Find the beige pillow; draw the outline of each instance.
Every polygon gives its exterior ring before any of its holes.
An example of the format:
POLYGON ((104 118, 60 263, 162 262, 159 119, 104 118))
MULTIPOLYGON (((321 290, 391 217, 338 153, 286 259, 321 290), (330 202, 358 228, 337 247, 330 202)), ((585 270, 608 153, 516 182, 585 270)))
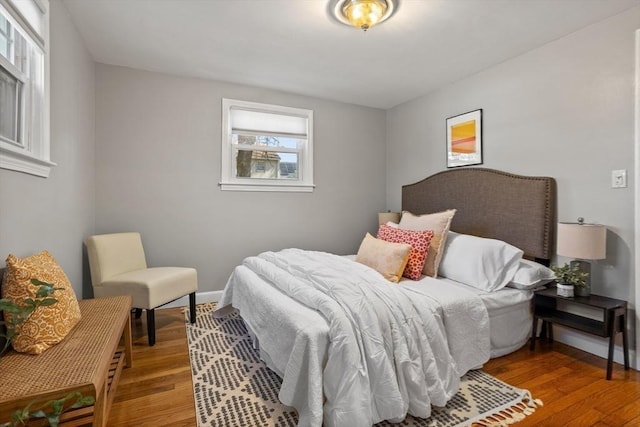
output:
POLYGON ((18 329, 19 335, 13 340, 12 345, 16 351, 25 353, 38 354, 61 341, 80 320, 80 311, 75 293, 66 275, 49 252, 45 251, 23 259, 10 254, 6 260, 6 267, 2 289, 2 297, 19 304, 23 302, 25 298, 36 298, 37 287, 31 283, 31 279, 35 279, 52 284, 58 289, 50 296, 58 301, 53 305, 39 307, 18 329))
POLYGON ((400 280, 408 260, 411 249, 411 245, 402 243, 393 243, 374 238, 371 234, 367 233, 361 244, 356 257, 356 261, 374 269, 384 276, 389 281, 396 283, 400 280))
POLYGON ((452 209, 441 212, 430 214, 420 215, 418 216, 406 211, 403 212, 401 220, 399 224, 399 228, 408 230, 419 231, 432 230, 434 234, 431 241, 423 271, 424 274, 431 277, 437 277, 438 269, 442 256, 442 252, 450 226, 456 210, 452 209))

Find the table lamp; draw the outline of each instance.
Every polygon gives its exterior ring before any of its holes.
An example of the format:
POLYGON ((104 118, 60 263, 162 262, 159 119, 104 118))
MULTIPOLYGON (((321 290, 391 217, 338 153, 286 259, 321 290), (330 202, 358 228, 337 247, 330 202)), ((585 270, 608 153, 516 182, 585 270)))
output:
POLYGON ((591 264, 586 260, 598 260, 606 258, 606 226, 598 224, 590 224, 584 223, 584 219, 580 217, 577 223, 558 223, 557 234, 557 254, 563 256, 574 258, 570 265, 578 265, 580 271, 587 273, 586 284, 586 289, 576 289, 576 293, 582 296, 588 296, 590 293, 591 277, 591 264))
POLYGON ((388 222, 392 222, 396 224, 400 223, 400 219, 401 215, 400 212, 392 212, 388 211, 390 212, 382 212, 378 213, 379 223, 379 225, 385 224, 388 222))

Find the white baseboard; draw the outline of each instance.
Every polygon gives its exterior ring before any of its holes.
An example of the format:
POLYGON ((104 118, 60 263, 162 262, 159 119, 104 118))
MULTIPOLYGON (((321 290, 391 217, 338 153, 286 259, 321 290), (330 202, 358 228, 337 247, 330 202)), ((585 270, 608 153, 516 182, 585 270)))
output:
MULTIPOLYGON (((219 301, 223 291, 209 291, 205 292, 196 292, 196 303, 215 302, 219 301)), ((178 299, 167 304, 157 308, 158 309, 172 308, 179 307, 187 307, 189 304, 189 299, 187 295, 183 297, 178 299)))
MULTIPOLYGON (((554 325, 554 340, 579 349, 606 359, 608 358, 609 338, 602 338, 582 333, 556 325, 554 325)), ((614 363, 624 364, 622 340, 622 334, 617 333, 614 349, 614 363)), ((639 366, 635 363, 636 355, 634 350, 630 347, 629 352, 629 362, 631 367, 638 370, 639 366)))

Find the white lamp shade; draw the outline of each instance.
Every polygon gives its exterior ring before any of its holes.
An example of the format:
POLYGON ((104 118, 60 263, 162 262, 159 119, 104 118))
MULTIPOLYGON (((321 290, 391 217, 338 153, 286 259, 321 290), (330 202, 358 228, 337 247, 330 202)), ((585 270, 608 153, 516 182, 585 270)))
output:
POLYGON ((379 223, 379 225, 385 224, 388 222, 399 223, 401 214, 398 212, 380 212, 382 213, 378 213, 379 223))
POLYGON ((593 224, 563 223, 559 223, 557 230, 557 254, 563 256, 587 260, 597 260, 606 258, 606 229, 605 225, 593 224))

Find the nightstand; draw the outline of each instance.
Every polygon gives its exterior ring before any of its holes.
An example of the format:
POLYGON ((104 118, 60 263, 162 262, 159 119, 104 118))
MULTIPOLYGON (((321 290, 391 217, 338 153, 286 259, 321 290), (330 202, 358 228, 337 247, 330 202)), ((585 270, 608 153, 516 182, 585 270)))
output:
POLYGON ((534 351, 538 320, 543 320, 541 336, 546 332, 549 342, 553 341, 553 335, 552 324, 557 324, 594 335, 609 338, 609 345, 606 376, 607 380, 611 379, 615 336, 619 331, 623 334, 624 366, 625 370, 629 370, 628 339, 626 326, 627 310, 627 305, 626 301, 595 295, 585 297, 577 296, 570 298, 558 296, 556 288, 552 288, 536 291, 533 300, 534 313, 533 318, 533 328, 530 343, 530 349, 534 351), (596 320, 583 316, 567 312, 558 307, 558 301, 563 301, 569 306, 583 306, 602 311, 602 320, 596 320))

